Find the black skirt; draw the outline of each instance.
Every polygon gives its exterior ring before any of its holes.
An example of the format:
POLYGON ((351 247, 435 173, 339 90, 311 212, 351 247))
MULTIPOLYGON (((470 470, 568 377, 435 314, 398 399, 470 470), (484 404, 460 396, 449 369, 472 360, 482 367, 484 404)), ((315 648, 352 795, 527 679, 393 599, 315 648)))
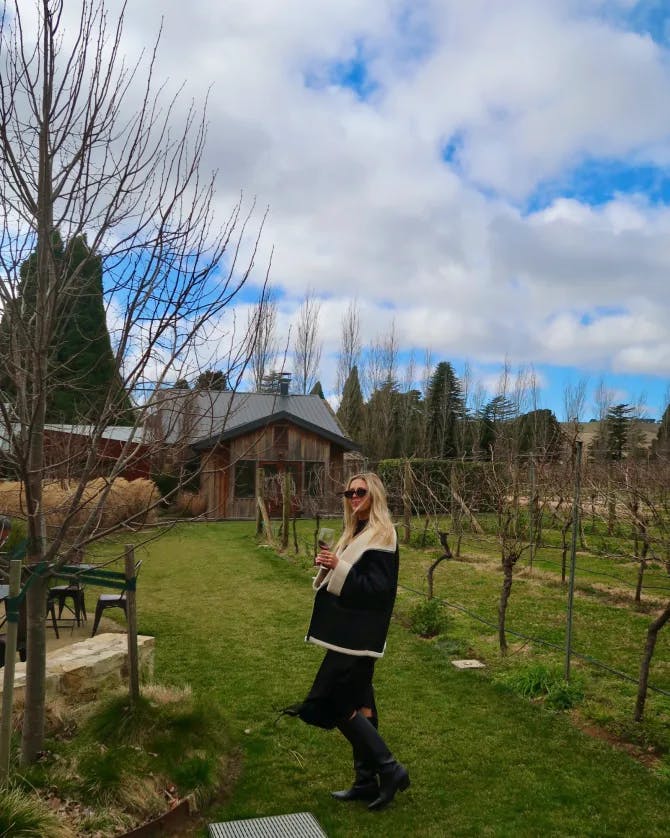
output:
POLYGON ((328 729, 335 727, 339 722, 351 716, 353 712, 363 707, 370 707, 376 716, 374 692, 372 682, 374 671, 375 659, 368 656, 354 656, 328 650, 317 673, 311 689, 303 703, 297 709, 297 714, 306 723, 328 729))

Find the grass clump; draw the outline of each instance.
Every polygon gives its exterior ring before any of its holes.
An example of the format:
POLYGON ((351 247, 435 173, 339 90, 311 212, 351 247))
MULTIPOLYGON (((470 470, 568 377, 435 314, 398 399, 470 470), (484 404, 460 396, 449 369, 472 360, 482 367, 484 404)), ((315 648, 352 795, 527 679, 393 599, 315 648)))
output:
POLYGON ((13 838, 65 838, 71 838, 72 832, 40 798, 19 788, 0 789, 0 836, 7 836, 13 838))
POLYGON ((545 705, 554 710, 567 710, 572 708, 584 698, 584 691, 580 681, 576 680, 567 682, 558 668, 536 663, 512 672, 507 672, 498 676, 496 680, 507 688, 527 699, 544 701, 545 705))
POLYGON ((409 616, 411 630, 420 636, 426 638, 434 637, 446 631, 447 625, 447 616, 439 600, 433 598, 421 601, 411 609, 409 616))
POLYGON ((163 777, 166 784, 175 786, 180 796, 193 793, 204 801, 215 791, 219 775, 220 755, 230 752, 230 740, 220 707, 204 699, 194 697, 189 688, 173 689, 148 687, 138 701, 132 704, 126 694, 112 697, 91 717, 82 732, 99 749, 104 748, 96 767, 85 761, 81 771, 88 779, 90 791, 114 790, 127 802, 125 783, 130 765, 132 775, 163 777))
POLYGON ((127 692, 110 695, 83 712, 81 722, 69 737, 51 736, 44 758, 34 765, 25 767, 17 777, 24 787, 17 794, 25 796, 37 813, 41 812, 39 795, 55 789, 68 814, 70 831, 59 832, 46 826, 35 816, 35 832, 17 832, 4 826, 13 823, 11 811, 4 819, 0 808, 0 837, 29 835, 54 837, 95 834, 114 834, 162 814, 167 808, 166 801, 191 795, 200 806, 208 803, 217 792, 225 776, 232 747, 220 707, 193 695, 189 688, 176 689, 150 685, 145 687, 139 699, 131 703, 127 692))

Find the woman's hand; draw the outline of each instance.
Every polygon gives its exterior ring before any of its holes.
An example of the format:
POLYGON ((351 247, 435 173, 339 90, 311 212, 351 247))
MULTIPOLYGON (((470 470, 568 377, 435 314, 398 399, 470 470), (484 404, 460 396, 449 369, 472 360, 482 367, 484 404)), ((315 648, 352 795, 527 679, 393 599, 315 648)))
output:
POLYGON ((316 564, 328 570, 334 569, 337 565, 339 560, 337 555, 332 551, 327 548, 321 548, 316 558, 316 564))

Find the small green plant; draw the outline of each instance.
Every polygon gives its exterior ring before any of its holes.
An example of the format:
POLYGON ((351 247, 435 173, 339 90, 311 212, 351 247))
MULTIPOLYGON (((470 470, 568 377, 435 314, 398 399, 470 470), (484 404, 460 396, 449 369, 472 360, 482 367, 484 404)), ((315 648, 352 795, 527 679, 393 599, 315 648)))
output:
POLYGON ((550 667, 543 664, 533 664, 519 671, 505 673, 496 680, 526 699, 543 699, 548 707, 555 710, 568 710, 584 698, 583 688, 580 681, 567 682, 556 667, 550 667))
POLYGON ((570 709, 583 700, 584 696, 584 691, 580 683, 574 681, 569 682, 563 681, 552 685, 547 693, 546 704, 552 709, 561 711, 570 709))
POLYGON ((422 637, 427 638, 433 637, 440 634, 446 630, 447 624, 447 617, 439 600, 433 598, 424 600, 413 607, 410 613, 410 624, 411 630, 422 637))

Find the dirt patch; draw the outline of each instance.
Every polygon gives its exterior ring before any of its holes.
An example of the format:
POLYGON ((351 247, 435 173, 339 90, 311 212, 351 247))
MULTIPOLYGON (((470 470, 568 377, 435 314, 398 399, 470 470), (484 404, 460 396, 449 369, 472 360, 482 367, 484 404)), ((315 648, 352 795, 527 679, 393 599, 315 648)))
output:
POLYGON ((588 736, 606 742, 613 747, 628 754, 632 758, 639 762, 649 769, 655 769, 661 762, 661 757, 657 749, 652 746, 643 746, 627 741, 608 730, 592 722, 585 720, 575 713, 571 717, 575 726, 588 736))

